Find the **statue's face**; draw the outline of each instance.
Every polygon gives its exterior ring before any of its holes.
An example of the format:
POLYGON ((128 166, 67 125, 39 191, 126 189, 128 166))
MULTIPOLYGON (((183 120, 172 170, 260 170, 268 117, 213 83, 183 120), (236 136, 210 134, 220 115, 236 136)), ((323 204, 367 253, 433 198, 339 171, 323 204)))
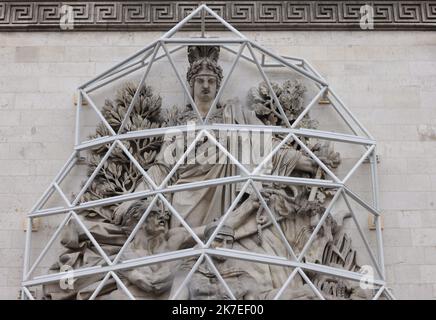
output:
POLYGON ((146 219, 145 230, 148 235, 154 235, 163 234, 167 232, 169 228, 169 219, 170 217, 166 212, 162 213, 157 211, 151 211, 146 219))
MULTIPOLYGON (((232 236, 227 235, 217 234, 215 238, 212 242, 211 244, 211 248, 217 248, 232 249, 234 240, 232 236)), ((213 256, 214 260, 221 262, 226 260, 226 257, 218 256, 213 256)))
POLYGON ((216 95, 217 91, 217 77, 214 75, 199 75, 195 77, 194 84, 194 101, 200 101, 204 103, 207 102, 212 102, 216 95))

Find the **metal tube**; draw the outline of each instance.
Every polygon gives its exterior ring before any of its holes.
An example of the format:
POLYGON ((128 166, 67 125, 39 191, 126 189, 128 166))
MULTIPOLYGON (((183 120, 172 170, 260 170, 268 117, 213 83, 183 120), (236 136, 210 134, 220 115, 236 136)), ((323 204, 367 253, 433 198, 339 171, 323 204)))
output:
POLYGON ((96 297, 100 292, 104 285, 107 281, 111 275, 110 272, 105 275, 105 276, 94 291, 92 295, 90 296, 89 300, 94 300, 96 297))
MULTIPOLYGON (((146 66, 150 63, 150 61, 146 62, 142 61, 140 66, 134 68, 130 70, 128 70, 119 74, 115 77, 102 82, 97 84, 97 85, 86 90, 85 91, 85 92, 90 93, 106 85, 119 79, 136 71, 146 66)), ((170 53, 173 53, 185 47, 185 46, 182 45, 170 50, 170 53)), ((163 54, 160 54, 159 56, 154 59, 154 61, 157 61, 161 59, 167 55, 163 54)))
POLYGON ((295 140, 311 157, 333 180, 338 183, 342 183, 341 182, 336 176, 317 156, 294 134, 292 134, 295 140))
POLYGON ((269 208, 264 198, 261 193, 258 189, 255 184, 251 182, 252 187, 261 203, 261 204, 267 213, 270 217, 271 221, 280 235, 281 239, 284 243, 290 255, 294 260, 298 260, 296 255, 295 254, 286 237, 282 230, 278 224, 277 220, 274 216, 274 215, 269 208))
POLYGON ((124 243, 120 250, 117 254, 112 263, 113 264, 117 263, 120 258, 127 247, 133 239, 138 231, 142 226, 142 225, 147 218, 150 212, 153 208, 156 202, 158 197, 157 198, 157 194, 152 200, 145 212, 144 212, 136 225, 124 243))
POLYGON ((111 271, 110 273, 113 278, 114 278, 117 283, 126 294, 129 298, 131 300, 136 300, 135 298, 127 288, 125 285, 118 276, 115 272, 111 271))
POLYGON ((233 293, 230 288, 224 280, 216 267, 213 262, 211 258, 206 254, 205 256, 207 261, 212 268, 213 271, 222 285, 223 285, 232 300, 236 300, 236 299, 233 293))
POLYGON ((298 257, 298 261, 302 261, 301 260, 304 256, 306 252, 309 248, 314 240, 318 232, 327 218, 333 206, 337 200, 343 189, 342 188, 337 191, 329 204, 325 210, 316 227, 313 231, 311 235, 301 251, 299 256, 298 257))
POLYGON ((155 45, 159 40, 155 40, 148 45, 144 48, 135 53, 124 60, 116 64, 116 65, 102 73, 78 87, 79 90, 81 90, 88 86, 90 84, 100 79, 108 74, 117 68, 137 57, 143 53, 147 51, 155 45))
POLYGON ((348 180, 360 166, 368 157, 373 151, 375 149, 375 145, 372 145, 364 154, 359 160, 348 173, 342 181, 343 185, 344 183, 345 185, 348 180))
POLYGON ((207 11, 208 13, 214 17, 220 22, 227 28, 235 34, 240 37, 246 39, 246 37, 231 25, 221 17, 208 7, 209 6, 204 5, 203 9, 207 11))
POLYGON ((290 133, 272 150, 273 151, 266 156, 256 168, 252 171, 251 175, 257 175, 259 172, 267 162, 271 160, 271 159, 278 151, 283 145, 289 141, 292 136, 292 134, 290 133))
POLYGON ((204 130, 201 130, 193 141, 188 147, 187 149, 182 156, 176 163, 172 168, 165 178, 161 183, 158 188, 163 188, 179 168, 181 164, 185 161, 186 158, 196 146, 197 142, 205 135, 204 130))
MULTIPOLYGON (((371 172, 371 177, 373 193, 373 204, 375 209, 379 211, 379 189, 377 169, 376 149, 375 148, 370 158, 371 172)), ((386 277, 386 272, 384 262, 384 255, 383 242, 381 222, 379 216, 375 216, 374 221, 376 228, 376 233, 378 248, 378 253, 379 263, 381 267, 382 271, 383 277, 386 277)))
POLYGON ((378 300, 378 299, 383 292, 385 287, 383 286, 381 286, 376 294, 372 299, 373 300, 378 300))
MULTIPOLYGON (((375 144, 375 141, 370 139, 352 135, 308 129, 294 129, 276 126, 246 125, 236 124, 232 125, 226 124, 219 124, 198 125, 195 126, 196 130, 203 130, 232 131, 247 130, 255 132, 265 131, 269 131, 272 133, 282 133, 286 134, 291 132, 301 136, 319 138, 327 140, 351 143, 356 144, 369 145, 375 144)), ((113 136, 102 137, 84 142, 75 148, 76 151, 80 151, 93 148, 118 140, 122 141, 147 137, 160 136, 167 134, 168 131, 175 130, 185 132, 193 129, 188 126, 174 126, 170 127, 156 128, 125 133, 113 136)))
POLYGON ((167 207, 171 212, 179 221, 182 225, 190 234, 200 247, 204 246, 203 245, 203 243, 201 240, 178 212, 165 197, 160 193, 158 193, 158 195, 161 200, 167 207))
POLYGON ((232 154, 215 139, 208 131, 204 131, 206 136, 224 153, 227 157, 231 159, 236 166, 245 174, 248 176, 250 175, 249 171, 235 158, 232 154))
POLYGON ((79 90, 76 92, 77 98, 76 114, 75 129, 75 146, 78 146, 80 143, 80 119, 82 103, 82 96, 79 90))
POLYGON ((320 293, 318 289, 307 276, 299 267, 298 272, 306 282, 311 288, 316 295, 322 300, 325 300, 324 296, 320 293))
MULTIPOLYGON (((224 257, 259 263, 265 263, 274 265, 291 267, 295 268, 297 267, 314 272, 331 275, 351 280, 359 281, 366 276, 359 273, 321 265, 288 260, 282 257, 272 256, 250 252, 226 249, 193 249, 180 250, 173 252, 154 255, 126 261, 125 262, 112 265, 86 268, 75 270, 75 278, 113 271, 129 269, 163 262, 171 261, 203 254, 223 256, 224 257)), ((50 274, 29 280, 23 282, 22 286, 30 286, 58 281, 66 276, 68 272, 59 272, 61 273, 50 274)), ((384 285, 386 281, 375 279, 367 282, 378 285, 384 285)))
POLYGON ((123 120, 119 129, 118 130, 117 134, 121 133, 129 119, 130 114, 134 107, 139 97, 141 91, 141 87, 142 87, 147 76, 150 70, 160 46, 159 44, 158 44, 154 47, 152 56, 150 61, 144 74, 141 79, 139 84, 127 110, 123 120))
POLYGON ((355 193, 345 186, 344 185, 344 189, 347 194, 362 206, 372 213, 372 214, 376 216, 376 217, 381 215, 380 214, 379 210, 376 209, 371 206, 364 201, 357 195, 355 193))
POLYGON ((212 110, 215 110, 215 108, 218 102, 221 97, 225 87, 227 85, 228 81, 232 74, 236 65, 240 58, 241 54, 244 49, 246 44, 245 43, 241 44, 240 48, 235 58, 227 75, 221 85, 219 89, 217 94, 214 99, 204 120, 204 123, 207 124, 210 116, 212 112, 212 110))
POLYGON ((276 93, 275 93, 269 80, 264 71, 260 65, 251 46, 250 42, 248 42, 247 46, 253 59, 254 60, 256 65, 269 89, 275 103, 276 103, 281 115, 282 119, 286 124, 286 126, 290 128, 292 126, 291 125, 277 97, 276 93))
POLYGON ((177 298, 181 291, 187 284, 190 280, 192 276, 202 262, 204 258, 205 255, 203 254, 202 253, 199 257, 199 258, 193 266, 190 271, 182 282, 181 284, 172 297, 170 297, 170 300, 174 300, 177 298))
POLYGON ((206 5, 202 4, 194 10, 192 12, 179 22, 172 28, 161 37, 160 39, 169 38, 175 34, 178 30, 199 12, 203 10, 205 6, 206 5))
POLYGON ((291 272, 290 276, 287 279, 284 284, 281 288, 277 293, 273 299, 273 300, 277 300, 281 297, 282 293, 286 290, 288 286, 291 282, 297 273, 299 269, 300 268, 296 268, 291 272))
POLYGON ((117 143, 113 143, 101 160, 97 166, 89 177, 76 197, 73 201, 72 204, 74 206, 76 205, 82 196, 86 191, 104 164, 111 154, 116 144, 117 143))
POLYGON ((294 70, 298 73, 324 86, 328 86, 328 84, 324 81, 314 76, 303 69, 300 68, 290 63, 278 55, 274 53, 267 50, 258 44, 250 40, 249 39, 249 43, 254 47, 265 54, 270 56, 274 58, 286 66, 294 70))
POLYGON ((162 42, 162 46, 174 71, 187 96, 190 103, 196 112, 202 124, 204 124, 203 118, 187 87, 186 83, 183 80, 177 69, 173 60, 165 44, 163 43, 162 42))
POLYGON ((130 152, 124 145, 123 143, 118 140, 117 141, 118 144, 124 152, 129 158, 144 177, 149 183, 150 185, 153 189, 157 189, 158 187, 141 166, 138 162, 133 156, 130 152))
POLYGON ((107 128, 111 134, 115 136, 116 134, 116 133, 101 113, 99 109, 98 108, 87 94, 82 90, 82 94, 94 110, 100 119, 107 128))
POLYGON ((329 87, 322 87, 318 94, 315 96, 307 106, 301 113, 293 123, 292 122, 291 128, 295 128, 297 125, 304 117, 310 110, 314 104, 315 104, 328 88, 329 87))
POLYGON ((96 249, 108 265, 111 265, 111 261, 98 243, 84 224, 81 220, 79 216, 73 211, 71 211, 72 218, 77 222, 82 230, 93 244, 96 249))
POLYGON ((360 225, 356 215, 349 202, 345 194, 341 194, 351 214, 359 233, 370 256, 371 259, 377 271, 380 278, 384 280, 384 276, 382 271, 372 251, 368 241, 360 225))
POLYGON ((238 195, 227 210, 220 220, 218 224, 213 232, 203 247, 204 248, 209 248, 212 242, 215 238, 218 233, 221 229, 230 214, 234 209, 244 194, 247 188, 250 183, 249 179, 244 185, 238 195))

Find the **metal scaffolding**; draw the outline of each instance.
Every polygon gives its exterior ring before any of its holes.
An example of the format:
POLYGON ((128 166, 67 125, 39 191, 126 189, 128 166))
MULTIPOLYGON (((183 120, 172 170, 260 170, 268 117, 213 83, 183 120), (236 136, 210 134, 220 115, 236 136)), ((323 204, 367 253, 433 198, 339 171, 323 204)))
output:
POLYGON ((78 96, 74 151, 41 197, 28 214, 22 285, 22 299, 34 299, 29 287, 57 282, 66 277, 68 272, 52 273, 40 276, 33 276, 34 271, 69 221, 75 221, 88 237, 105 262, 105 265, 74 270, 74 278, 100 274, 105 276, 90 298, 95 298, 111 276, 130 299, 135 298, 117 275, 117 271, 190 257, 199 257, 185 279, 171 299, 176 299, 182 288, 190 279, 200 264, 205 261, 210 265, 231 298, 235 298, 231 290, 222 278, 213 263, 211 256, 221 256, 229 258, 293 268, 293 272, 276 295, 277 300, 298 272, 320 299, 325 299, 322 293, 307 276, 305 272, 313 272, 356 281, 364 281, 376 287, 375 300, 383 295, 390 299, 394 297, 386 286, 378 194, 376 151, 376 142, 369 132, 353 115, 322 76, 304 59, 277 55, 249 39, 233 27, 203 3, 159 39, 79 87, 78 96), (237 250, 210 248, 211 242, 242 196, 242 191, 225 213, 218 226, 206 244, 201 240, 167 199, 165 193, 195 189, 232 183, 243 183, 243 190, 250 187, 254 190, 274 225, 280 230, 274 216, 255 182, 279 182, 283 184, 335 188, 336 192, 302 251, 297 255, 285 240, 291 259, 237 250), (159 185, 154 182, 128 149, 124 142, 133 139, 161 136, 171 130, 186 131, 187 127, 174 127, 122 132, 139 96, 140 88, 144 83, 154 62, 163 58, 167 58, 200 121, 195 139, 172 169, 166 179, 159 185), (261 168, 280 148, 276 148, 251 172, 211 135, 211 131, 235 131, 239 130, 260 131, 266 130, 287 135, 282 144, 293 139, 324 171, 330 179, 315 179, 266 175, 259 172, 261 168), (257 68, 268 87, 277 106, 285 127, 227 124, 213 124, 209 122, 210 116, 216 106, 237 63, 242 58, 257 68), (376 270, 374 279, 366 279, 364 274, 323 265, 304 262, 303 258, 339 197, 343 199, 347 205, 376 270), (199 45, 218 45, 235 57, 229 72, 225 77, 206 117, 202 117, 189 92, 188 86, 179 73, 171 54, 192 44, 199 45), (168 207, 174 217, 184 226, 198 245, 194 248, 174 251, 121 262, 120 257, 146 218, 152 207, 158 200, 168 207), (150 196, 153 200, 122 248, 113 260, 106 254, 77 213, 81 210, 138 199, 150 196), (151 189, 108 198, 79 203, 81 198, 115 147, 121 149, 145 179, 151 189), (201 137, 207 137, 240 169, 240 174, 236 176, 169 186, 165 185, 201 137), (264 70, 270 66, 287 68, 312 82, 319 90, 294 122, 290 123, 280 103, 264 70), (145 70, 118 132, 114 131, 90 96, 91 92, 143 68, 145 70), (316 138, 359 145, 364 147, 365 152, 344 178, 340 179, 303 143, 302 138, 316 138), (59 186, 78 161, 79 152, 110 144, 109 150, 71 202, 59 186), (309 129, 296 128, 300 122, 321 97, 326 95, 330 98, 332 111, 336 111, 354 134, 346 134, 309 129), (31 227, 33 219, 57 215, 64 218, 34 263, 30 262, 32 243, 31 227), (86 101, 109 132, 109 136, 84 141, 80 139, 82 105, 86 101), (367 158, 370 162, 373 195, 371 204, 364 200, 350 189, 346 183, 367 158), (349 202, 350 198, 374 216, 376 228, 377 253, 373 254, 368 241, 349 202), (233 36, 228 38, 206 38, 205 34, 207 27, 206 16, 220 22, 233 36), (181 38, 173 36, 194 18, 200 19, 201 38, 181 38), (43 207, 54 193, 58 193, 66 204, 61 207, 44 209, 43 207), (238 52, 227 46, 236 44, 240 46, 238 52), (265 57, 273 59, 275 64, 266 64, 265 57), (180 45, 171 50, 167 48, 169 44, 180 45), (262 60, 258 59, 255 50, 261 54, 262 60), (248 54, 243 54, 244 49, 248 49, 248 54), (160 48, 164 53, 158 55, 160 48))

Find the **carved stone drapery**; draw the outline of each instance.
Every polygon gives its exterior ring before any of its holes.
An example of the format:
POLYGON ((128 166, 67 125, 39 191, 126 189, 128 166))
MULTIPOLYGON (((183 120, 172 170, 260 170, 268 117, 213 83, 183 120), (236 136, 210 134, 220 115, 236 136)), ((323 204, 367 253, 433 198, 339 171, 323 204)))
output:
MULTIPOLYGON (((359 23, 361 18, 360 7, 366 4, 371 5, 374 9, 374 24, 375 30, 436 30, 436 1, 389 1, 385 0, 361 1, 330 0, 326 1, 301 0, 295 1, 259 1, 240 0, 236 1, 205 1, 209 6, 226 20, 240 30, 360 30, 359 23)), ((66 5, 73 7, 74 17, 74 31, 133 30, 141 31, 166 30, 191 12, 202 1, 103 1, 99 0, 89 1, 70 1, 66 2, 37 0, 38 1, 1 1, 0 6, 0 31, 61 31, 59 24, 62 15, 61 6, 66 5)), ((191 28, 198 24, 199 19, 194 19, 191 28)), ((220 25, 212 23, 210 27, 220 29, 220 25)))

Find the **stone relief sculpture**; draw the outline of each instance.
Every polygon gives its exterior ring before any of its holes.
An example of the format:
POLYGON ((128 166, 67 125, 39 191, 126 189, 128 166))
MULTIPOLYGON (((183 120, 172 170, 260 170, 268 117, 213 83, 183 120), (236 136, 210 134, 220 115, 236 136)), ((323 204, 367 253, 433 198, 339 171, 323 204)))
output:
MULTIPOLYGON (((62 251, 50 268, 48 275, 34 283, 42 283, 43 299, 250 299, 368 299, 388 291, 382 281, 377 282, 378 286, 361 286, 365 279, 359 257, 362 246, 356 249, 344 221, 351 217, 357 224, 356 216, 347 199, 344 183, 352 172, 342 181, 333 174, 344 165, 340 153, 335 150, 335 140, 366 144, 365 153, 353 170, 367 158, 375 154, 372 140, 320 131, 317 119, 312 118, 309 109, 329 88, 315 71, 291 66, 319 84, 320 91, 308 106, 304 103, 307 86, 300 78, 291 76, 279 82, 270 81, 267 77, 241 94, 223 99, 222 94, 230 73, 225 75, 220 56, 225 45, 203 43, 185 45, 187 66, 185 92, 188 103, 179 102, 174 106, 167 105, 154 87, 158 84, 145 79, 149 69, 139 82, 123 82, 114 99, 107 99, 99 109, 84 91, 80 93, 100 115, 101 122, 88 140, 86 163, 88 171, 80 192, 73 195, 73 202, 65 198, 68 207, 41 211, 37 205, 36 214, 47 215, 70 212, 56 232, 64 229, 61 238, 62 251), (65 276, 65 265, 73 272, 71 286, 62 285, 58 280, 65 276), (331 210, 340 196, 345 202, 345 210, 331 210), (249 128, 250 134, 245 135, 238 130, 249 128), (240 150, 234 145, 247 147, 240 150)), ((173 68, 177 71, 165 45, 158 43, 147 52, 152 64, 161 45, 173 68)), ((235 61, 243 57, 262 69, 251 49, 254 42, 243 41, 251 53, 251 58, 238 53, 235 61)), ((349 191, 349 196, 378 218, 378 211, 349 191)), ((203 9, 224 24, 208 6, 202 5, 194 13, 203 9)), ((25 289, 37 262, 24 277, 23 285, 25 289)))
MULTIPOLYGON (((262 192, 296 254, 301 250, 325 209, 320 199, 332 198, 333 194, 319 190, 312 196, 306 187, 292 187, 273 184, 262 186, 262 192)), ((214 244, 220 239, 231 247, 281 256, 289 255, 278 234, 272 228, 271 222, 253 191, 249 191, 244 199, 238 206, 233 217, 215 237, 214 244)), ((180 249, 194 244, 189 234, 162 204, 154 207, 145 221, 143 229, 122 255, 126 260, 180 249)), ((187 222, 203 240, 207 240, 214 226, 237 195, 233 185, 176 193, 171 202, 175 209, 180 211, 187 222), (183 210, 188 200, 188 210, 183 210)), ((102 208, 98 210, 87 210, 81 213, 91 226, 90 231, 105 250, 115 256, 127 238, 125 231, 131 232, 150 203, 147 199, 102 208)), ((246 263, 230 263, 224 258, 216 258, 218 271, 225 280, 238 286, 235 293, 235 298, 273 298, 280 286, 288 276, 284 268, 274 266, 257 269, 246 263), (256 283, 256 279, 262 279, 263 284, 256 283)), ((188 47, 189 70, 186 75, 193 97, 202 115, 206 116, 220 86, 223 71, 219 65, 219 47, 188 47)), ((166 299, 174 288, 173 282, 180 283, 181 270, 192 267, 188 260, 142 267, 121 272, 129 290, 139 299, 166 299)), ((134 170, 126 156, 119 150, 115 149, 101 173, 83 196, 84 200, 94 200, 109 196, 147 189, 146 183, 134 170)), ((248 93, 250 104, 249 108, 242 106, 236 99, 217 105, 212 117, 226 123, 279 125, 280 121, 265 83, 261 83, 248 93)), ((140 90, 140 98, 130 115, 126 130, 138 130, 160 127, 163 123, 184 124, 197 118, 191 105, 167 111, 165 115, 161 105, 161 98, 153 93, 152 88, 144 85, 140 90)), ((306 261, 344 267, 349 270, 359 270, 349 239, 333 217, 329 216, 325 225, 315 241, 314 249, 305 256, 306 261)), ((156 184, 162 183, 171 169, 171 164, 165 162, 164 151, 181 147, 186 150, 186 146, 170 139, 149 138, 129 142, 129 148, 156 184)), ((289 177, 293 172, 300 176, 316 177, 318 165, 292 143, 285 144, 273 157, 271 170, 276 175, 289 177)), ((98 254, 90 247, 77 227, 70 225, 61 242, 68 249, 60 258, 54 269, 66 263, 75 267, 91 266, 102 262, 98 254)), ((194 274, 190 283, 181 294, 185 299, 225 299, 229 296, 204 261, 194 274)), ((204 165, 194 164, 183 165, 177 176, 173 177, 173 184, 201 181, 226 176, 237 168, 233 163, 204 165)), ((301 83, 290 81, 272 85, 290 121, 294 120, 301 111, 302 98, 305 88, 301 83)), ((131 101, 136 90, 134 84, 128 84, 119 92, 116 101, 107 101, 102 111, 115 131, 120 127, 123 114, 131 101)), ((350 298, 356 290, 345 283, 315 275, 312 280, 332 298, 350 298)), ((52 285, 46 288, 47 298, 87 298, 96 287, 96 278, 91 278, 90 282, 72 292, 55 291, 52 285)), ((328 145, 317 145, 312 148, 332 169, 340 165, 340 156, 328 145)), ((311 290, 300 278, 300 285, 287 290, 282 297, 290 299, 317 298, 311 290)), ((126 295, 109 281, 100 299, 121 299, 126 295)), ((109 148, 105 146, 93 151, 89 159, 89 168, 91 173, 109 148)), ((107 129, 101 123, 94 138, 108 135, 107 129)), ((316 122, 307 116, 304 120, 309 126, 316 126, 316 122)), ((274 148, 281 140, 273 137, 274 148)))

